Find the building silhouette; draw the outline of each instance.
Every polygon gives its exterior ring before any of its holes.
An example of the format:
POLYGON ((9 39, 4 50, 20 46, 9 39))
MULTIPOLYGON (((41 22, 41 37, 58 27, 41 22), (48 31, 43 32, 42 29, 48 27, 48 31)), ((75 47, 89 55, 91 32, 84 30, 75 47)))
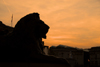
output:
POLYGON ((90 52, 90 66, 96 67, 100 67, 100 47, 93 47, 91 48, 89 54, 90 52))
POLYGON ((55 55, 54 56, 63 58, 69 61, 70 63, 71 64, 75 66, 76 65, 82 66, 87 65, 88 65, 89 53, 89 51, 84 51, 83 49, 79 49, 71 47, 66 46, 68 47, 61 46, 53 47, 55 46, 51 47, 50 48, 49 54, 51 55, 55 55))
POLYGON ((12 32, 13 31, 13 27, 12 27, 5 25, 1 20, 0 23, 0 33, 1 37, 3 35, 5 35, 12 32))

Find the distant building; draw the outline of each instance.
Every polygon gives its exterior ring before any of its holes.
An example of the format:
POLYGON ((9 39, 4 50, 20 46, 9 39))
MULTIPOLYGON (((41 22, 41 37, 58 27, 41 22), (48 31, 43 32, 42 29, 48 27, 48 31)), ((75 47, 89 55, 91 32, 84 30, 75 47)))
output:
POLYGON ((44 50, 43 50, 46 56, 47 54, 48 56, 49 47, 48 46, 44 46, 44 50))
MULTIPOLYGON (((70 47, 56 46, 58 47, 50 47, 50 51, 49 54, 52 55, 59 57, 61 57, 67 60, 71 59, 70 60, 72 59, 76 61, 75 63, 77 63, 79 65, 86 65, 88 61, 89 56, 89 52, 83 51, 82 49, 78 49, 70 47)), ((74 64, 74 63, 73 62, 73 64, 74 64)))
POLYGON ((90 52, 90 66, 96 67, 100 67, 100 47, 93 47, 91 48, 89 54, 90 52))

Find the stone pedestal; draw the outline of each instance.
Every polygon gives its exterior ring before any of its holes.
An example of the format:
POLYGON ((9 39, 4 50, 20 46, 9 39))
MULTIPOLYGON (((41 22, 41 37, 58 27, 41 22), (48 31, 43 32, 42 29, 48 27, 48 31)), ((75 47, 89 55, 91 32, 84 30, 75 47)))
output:
POLYGON ((0 67, 71 67, 69 66, 68 66, 64 64, 60 64, 48 63, 0 63, 0 67))

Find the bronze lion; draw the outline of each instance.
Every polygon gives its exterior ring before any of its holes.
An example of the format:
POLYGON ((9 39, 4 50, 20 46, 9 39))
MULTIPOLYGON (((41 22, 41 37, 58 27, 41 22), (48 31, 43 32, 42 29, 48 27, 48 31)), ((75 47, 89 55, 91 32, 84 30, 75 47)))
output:
POLYGON ((30 14, 29 14, 23 17, 19 20, 15 26, 14 30, 13 31, 13 32, 8 35, 7 34, 4 38, 3 36, 2 39, 0 42, 1 46, 0 44, 1 56, 2 58, 0 59, 1 61, 14 62, 20 62, 18 61, 27 62, 43 62, 47 63, 45 62, 52 63, 64 63, 68 65, 70 64, 64 59, 60 58, 59 58, 52 56, 48 56, 43 54, 43 45, 41 44, 42 40, 42 38, 46 38, 46 34, 48 31, 50 27, 41 20, 40 21, 39 14, 37 13, 32 13, 30 14))

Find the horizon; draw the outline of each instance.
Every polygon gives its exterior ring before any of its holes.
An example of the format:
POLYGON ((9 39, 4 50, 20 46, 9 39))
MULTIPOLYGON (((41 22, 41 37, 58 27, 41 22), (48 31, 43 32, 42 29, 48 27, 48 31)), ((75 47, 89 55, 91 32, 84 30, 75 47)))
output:
MULTIPOLYGON (((91 47, 87 48, 89 47, 85 48, 82 48, 70 46, 65 45, 61 44, 57 44, 59 45, 54 46, 56 45, 48 46, 49 48, 52 47, 63 46, 66 48, 67 47, 76 48, 85 50, 83 49, 90 49, 94 47, 100 47, 100 46, 95 46, 91 47)), ((46 46, 48 45, 43 45, 46 46)))
POLYGON ((19 19, 30 13, 37 12, 40 14, 40 19, 44 21, 46 24, 50 26, 50 28, 47 34, 47 39, 43 39, 45 45, 48 46, 52 46, 52 45, 56 46, 60 44, 74 47, 81 48, 89 48, 97 46, 100 46, 100 27, 100 1, 98 0, 79 0, 74 0, 76 1, 70 0, 71 1, 67 0, 33 0, 35 1, 31 0, 26 1, 24 0, 16 0, 18 1, 10 0, 0 0, 0 17, 0 21, 1 21, 5 24, 9 26, 11 26, 11 18, 13 13, 13 28, 19 19))

